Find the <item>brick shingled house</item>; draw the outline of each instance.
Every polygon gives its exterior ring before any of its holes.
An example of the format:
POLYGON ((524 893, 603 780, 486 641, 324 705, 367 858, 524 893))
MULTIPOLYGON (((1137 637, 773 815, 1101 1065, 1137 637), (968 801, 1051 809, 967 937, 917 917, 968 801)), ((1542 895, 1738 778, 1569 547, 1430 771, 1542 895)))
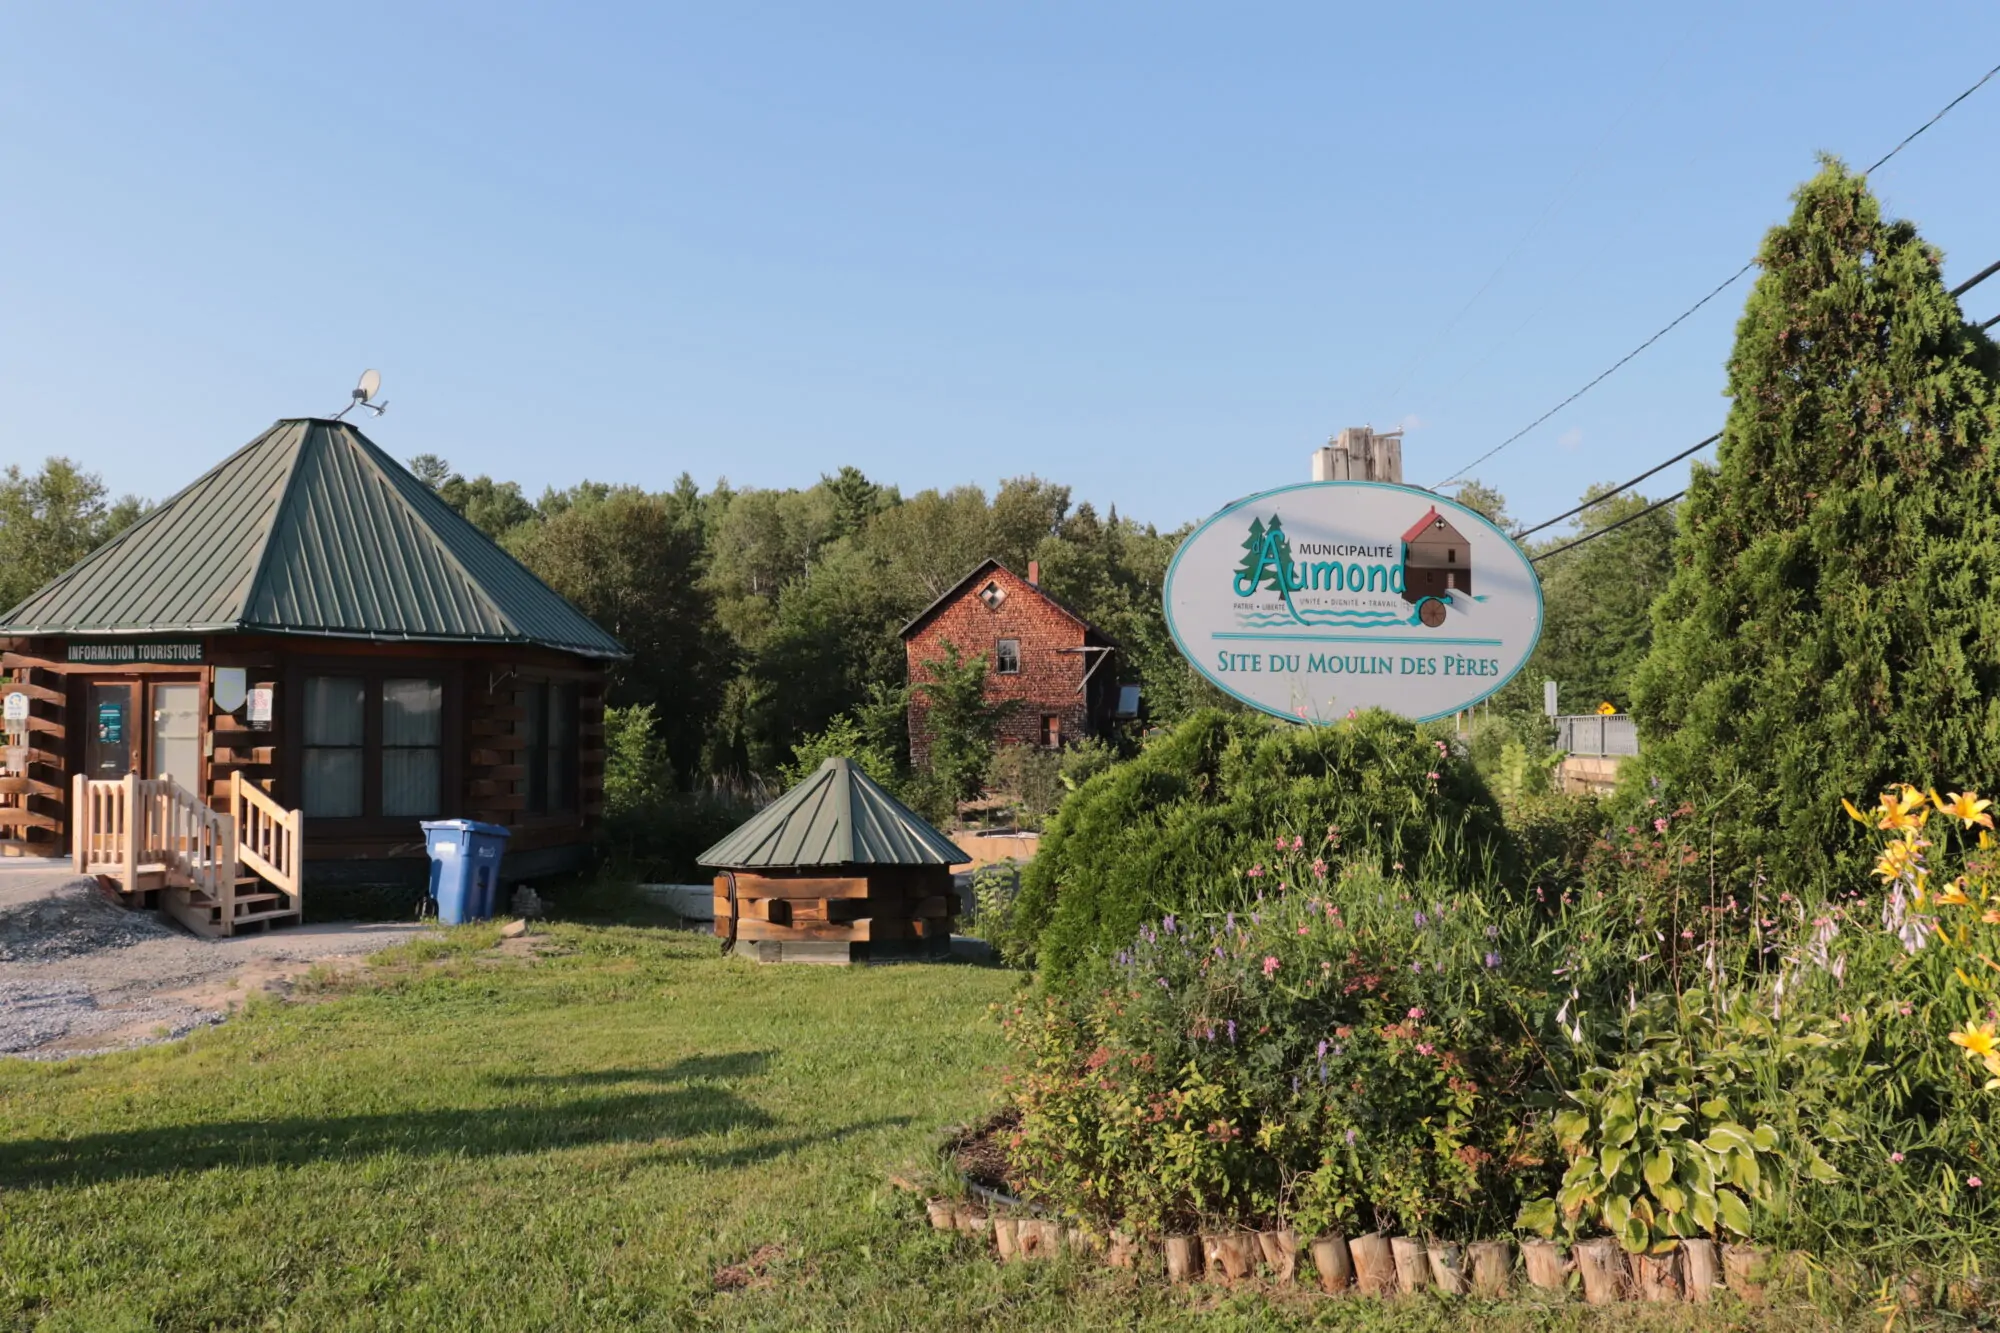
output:
POLYGON ((912 761, 920 767, 927 764, 931 738, 927 724, 928 702, 917 686, 934 678, 926 664, 944 658, 948 641, 967 659, 982 656, 987 660, 986 694, 990 701, 1013 701, 1015 706, 1003 721, 997 738, 1000 744, 1027 744, 1051 748, 1107 732, 1120 710, 1121 687, 1109 659, 1119 651, 1113 640, 1039 587, 1039 567, 1032 561, 1025 579, 989 557, 902 629, 911 692, 908 713, 912 761))

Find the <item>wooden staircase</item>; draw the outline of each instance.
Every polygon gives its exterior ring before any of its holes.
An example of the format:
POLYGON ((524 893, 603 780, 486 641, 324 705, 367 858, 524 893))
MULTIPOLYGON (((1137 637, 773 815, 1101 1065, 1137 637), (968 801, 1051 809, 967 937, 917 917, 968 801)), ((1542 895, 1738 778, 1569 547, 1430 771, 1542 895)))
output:
POLYGON ((232 773, 227 812, 216 811, 170 778, 97 781, 78 775, 73 782, 74 835, 72 857, 76 873, 93 876, 134 904, 152 901, 197 934, 216 938, 302 920, 303 813, 288 810, 232 773))

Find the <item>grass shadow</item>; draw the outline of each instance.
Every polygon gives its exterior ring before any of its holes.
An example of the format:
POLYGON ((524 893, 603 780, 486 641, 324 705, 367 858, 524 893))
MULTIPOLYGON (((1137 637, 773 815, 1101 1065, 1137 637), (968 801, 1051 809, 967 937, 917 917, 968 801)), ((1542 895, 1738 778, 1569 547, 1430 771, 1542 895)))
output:
POLYGON ((526 1090, 640 1081, 659 1084, 652 1090, 551 1100, 543 1097, 497 1105, 397 1111, 364 1115, 232 1120, 0 1142, 0 1187, 73 1186, 172 1175, 220 1167, 302 1166, 391 1154, 413 1157, 498 1157, 609 1143, 659 1144, 665 1158, 711 1168, 747 1165, 879 1128, 908 1124, 911 1117, 888 1117, 780 1139, 730 1143, 727 1148, 710 1152, 700 1141, 736 1131, 779 1129, 782 1122, 728 1089, 703 1080, 752 1076, 769 1065, 768 1051, 692 1057, 661 1069, 620 1069, 570 1076, 537 1076, 500 1080, 501 1085, 526 1090))

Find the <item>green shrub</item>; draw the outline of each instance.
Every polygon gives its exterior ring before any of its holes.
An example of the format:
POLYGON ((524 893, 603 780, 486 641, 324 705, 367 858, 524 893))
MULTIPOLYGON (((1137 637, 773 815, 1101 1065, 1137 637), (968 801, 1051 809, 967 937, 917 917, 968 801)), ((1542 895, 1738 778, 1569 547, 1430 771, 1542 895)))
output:
POLYGON ((1444 737, 1377 711, 1320 729, 1205 710, 1154 741, 1136 757, 1097 773, 1062 805, 1029 868, 1019 906, 1019 928, 1037 939, 1040 963, 1053 980, 1069 976, 1093 950, 1109 954, 1131 939, 1143 921, 1203 904, 1226 908, 1258 888, 1249 873, 1270 859, 1277 840, 1340 861, 1363 859, 1382 873, 1434 877, 1463 883, 1492 873, 1503 847, 1498 809, 1469 765, 1450 753, 1444 737))
POLYGON ((847 757, 868 776, 884 786, 893 787, 898 781, 894 754, 868 737, 853 717, 843 714, 834 718, 825 728, 794 745, 791 762, 780 766, 781 783, 788 788, 805 779, 831 757, 847 757))
POLYGON ((1066 793, 1062 780, 1062 752, 1032 745, 1005 744, 996 746, 987 767, 986 786, 991 791, 1011 798, 1019 822, 1023 827, 1039 829, 1060 804, 1066 793))

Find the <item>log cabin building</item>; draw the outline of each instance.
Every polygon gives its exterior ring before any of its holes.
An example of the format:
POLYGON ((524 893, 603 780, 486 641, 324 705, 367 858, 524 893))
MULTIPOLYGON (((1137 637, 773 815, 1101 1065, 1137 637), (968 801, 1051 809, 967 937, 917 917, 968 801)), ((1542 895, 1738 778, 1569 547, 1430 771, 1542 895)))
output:
POLYGON ((546 874, 581 863, 602 804, 605 673, 622 646, 513 559, 348 422, 312 418, 282 420, 0 619, 0 696, 17 695, 0 763, 0 852, 60 856, 128 896, 157 902, 196 929, 223 935, 249 922, 299 916, 304 890, 331 884, 418 886, 426 881, 423 820, 466 817, 508 826, 507 879, 546 874))

